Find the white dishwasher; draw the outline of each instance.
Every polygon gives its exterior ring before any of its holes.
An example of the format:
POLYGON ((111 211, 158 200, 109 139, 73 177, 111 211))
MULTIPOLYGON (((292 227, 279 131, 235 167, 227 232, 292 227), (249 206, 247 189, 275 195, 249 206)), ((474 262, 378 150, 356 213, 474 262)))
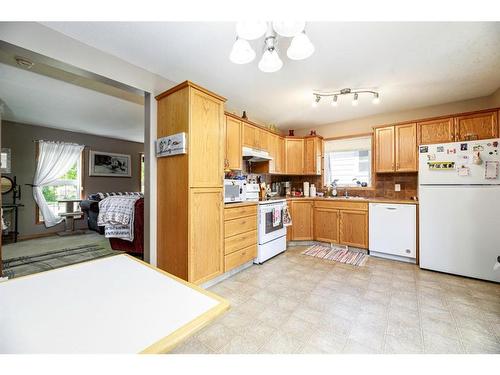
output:
POLYGON ((369 245, 370 255, 407 262, 416 263, 416 206, 412 204, 399 204, 369 203, 369 245))

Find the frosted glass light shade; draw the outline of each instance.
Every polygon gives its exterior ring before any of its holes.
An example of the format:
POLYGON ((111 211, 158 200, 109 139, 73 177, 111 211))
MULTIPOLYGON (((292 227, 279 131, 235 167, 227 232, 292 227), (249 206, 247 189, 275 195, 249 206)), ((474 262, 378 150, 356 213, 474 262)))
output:
POLYGON ((231 52, 229 57, 232 62, 238 64, 245 64, 250 62, 255 59, 256 54, 247 40, 238 38, 233 45, 231 52))
POLYGON ((303 31, 305 27, 305 21, 273 21, 273 29, 280 35, 284 37, 293 37, 297 35, 303 31))
POLYGON ((267 23, 264 21, 241 21, 236 23, 236 30, 238 37, 248 40, 254 40, 264 35, 267 29, 267 23))
POLYGON ((301 32, 293 38, 287 51, 287 55, 290 59, 295 60, 301 60, 305 59, 309 57, 314 53, 315 49, 313 45, 310 40, 304 32, 301 32))
POLYGON ((259 69, 264 72, 269 73, 275 72, 281 69, 283 65, 283 63, 275 49, 269 50, 268 48, 264 53, 258 65, 259 69))

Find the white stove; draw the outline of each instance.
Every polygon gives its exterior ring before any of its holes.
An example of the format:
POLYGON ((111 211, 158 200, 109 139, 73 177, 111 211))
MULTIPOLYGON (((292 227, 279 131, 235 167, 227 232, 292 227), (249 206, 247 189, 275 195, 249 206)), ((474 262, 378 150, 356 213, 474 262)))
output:
POLYGON ((283 224, 284 208, 286 204, 286 199, 272 199, 274 200, 263 201, 259 201, 258 206, 258 255, 254 262, 257 264, 261 264, 267 260, 285 251, 286 249, 286 228, 283 224))

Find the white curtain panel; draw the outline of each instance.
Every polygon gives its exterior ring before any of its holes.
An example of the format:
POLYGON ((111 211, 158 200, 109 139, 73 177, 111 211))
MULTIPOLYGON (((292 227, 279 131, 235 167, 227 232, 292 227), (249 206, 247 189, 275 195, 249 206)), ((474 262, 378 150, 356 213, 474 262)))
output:
POLYGON ((53 227, 64 219, 53 213, 48 205, 42 192, 42 188, 55 181, 68 172, 69 170, 79 159, 84 146, 76 144, 57 142, 39 141, 39 152, 37 168, 35 174, 33 184, 33 196, 41 212, 46 227, 53 227))

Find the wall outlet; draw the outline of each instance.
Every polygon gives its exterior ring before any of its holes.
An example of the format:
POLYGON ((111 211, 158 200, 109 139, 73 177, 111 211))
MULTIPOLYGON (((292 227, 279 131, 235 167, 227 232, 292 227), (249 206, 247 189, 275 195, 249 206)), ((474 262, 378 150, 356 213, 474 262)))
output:
POLYGON ((400 192, 401 190, 401 185, 399 184, 395 184, 395 190, 396 192, 400 192))

